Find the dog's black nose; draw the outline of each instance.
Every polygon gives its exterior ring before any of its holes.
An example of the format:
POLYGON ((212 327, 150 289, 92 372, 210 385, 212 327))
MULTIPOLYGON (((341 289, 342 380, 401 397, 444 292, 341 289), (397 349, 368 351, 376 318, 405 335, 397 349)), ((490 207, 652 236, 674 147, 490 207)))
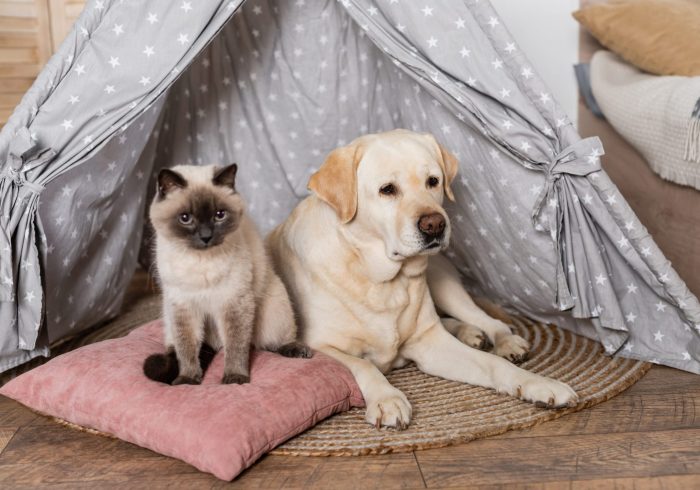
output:
POLYGON ((439 238, 443 235, 446 225, 446 221, 443 215, 438 212, 422 216, 421 216, 418 222, 418 227, 421 232, 428 237, 433 238, 439 238))

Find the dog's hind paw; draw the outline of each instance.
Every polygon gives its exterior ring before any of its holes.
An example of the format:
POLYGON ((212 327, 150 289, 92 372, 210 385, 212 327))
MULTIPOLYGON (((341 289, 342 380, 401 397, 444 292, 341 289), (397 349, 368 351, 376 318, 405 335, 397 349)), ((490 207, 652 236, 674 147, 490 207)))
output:
POLYGON ((522 363, 527 359, 530 348, 530 345, 526 339, 514 334, 508 334, 504 335, 501 335, 496 338, 496 343, 492 354, 494 354, 504 358, 516 364, 522 363))
POLYGON ((487 351, 491 349, 492 345, 487 335, 480 329, 471 325, 466 324, 462 324, 457 331, 456 337, 464 344, 477 349, 487 351))

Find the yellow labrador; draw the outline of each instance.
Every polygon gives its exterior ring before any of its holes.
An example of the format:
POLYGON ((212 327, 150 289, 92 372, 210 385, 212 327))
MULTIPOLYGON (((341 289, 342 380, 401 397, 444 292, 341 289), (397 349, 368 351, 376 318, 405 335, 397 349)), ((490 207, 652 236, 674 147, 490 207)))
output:
POLYGON ((389 383, 383 374, 412 360, 427 374, 498 390, 549 408, 576 405, 578 395, 566 384, 522 370, 505 359, 518 360, 530 349, 525 340, 513 334, 506 324, 489 316, 477 307, 461 284, 457 272, 448 260, 438 254, 448 246, 451 225, 442 206, 444 196, 454 200, 450 187, 458 169, 456 158, 439 145, 431 135, 399 130, 364 136, 332 152, 319 170, 310 179, 309 188, 313 191, 267 239, 272 256, 297 309, 304 341, 310 346, 338 360, 351 370, 365 398, 367 423, 405 429, 411 419, 411 407, 405 395, 389 383), (483 331, 494 346, 494 355, 464 344, 480 345, 483 331), (441 321, 435 307, 453 318, 441 321))

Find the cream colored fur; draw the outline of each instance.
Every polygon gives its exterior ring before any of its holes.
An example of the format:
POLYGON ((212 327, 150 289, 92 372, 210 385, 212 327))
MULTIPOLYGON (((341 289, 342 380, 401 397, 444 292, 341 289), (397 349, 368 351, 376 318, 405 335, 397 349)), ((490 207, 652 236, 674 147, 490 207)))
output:
POLYGON ((304 340, 308 345, 337 359, 352 371, 366 400, 367 423, 402 428, 409 424, 412 408, 404 394, 389 383, 383 374, 412 360, 426 373, 454 380, 490 388, 551 407, 575 404, 577 399, 575 392, 565 384, 522 370, 499 356, 520 356, 528 350, 527 341, 511 333, 507 325, 487 315, 475 305, 460 283, 458 273, 444 257, 434 254, 445 248, 423 250, 416 225, 421 215, 436 212, 445 214, 442 202, 456 173, 457 161, 428 135, 398 130, 365 136, 334 152, 309 183, 314 194, 302 201, 285 221, 268 236, 268 243, 274 260, 296 308, 304 340), (436 311, 436 306, 457 320, 446 321, 453 333, 468 341, 483 332, 495 346, 495 355, 469 347, 448 332, 436 311), (389 182, 395 183, 400 193, 390 198, 379 193, 380 187, 389 182), (441 186, 427 188, 426 178, 440 176, 441 186), (344 196, 345 202, 337 202, 337 196, 344 196), (352 194, 355 203, 346 201, 352 194))

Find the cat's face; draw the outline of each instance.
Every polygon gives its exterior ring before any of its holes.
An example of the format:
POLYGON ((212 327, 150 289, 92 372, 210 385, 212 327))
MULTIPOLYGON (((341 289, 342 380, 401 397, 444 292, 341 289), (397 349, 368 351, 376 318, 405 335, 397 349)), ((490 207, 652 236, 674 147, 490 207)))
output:
POLYGON ((181 246, 197 250, 215 249, 237 230, 243 210, 243 202, 235 190, 236 163, 223 168, 211 166, 182 166, 161 170, 158 176, 157 193, 151 206, 150 217, 157 234, 161 238, 175 241, 181 246))

